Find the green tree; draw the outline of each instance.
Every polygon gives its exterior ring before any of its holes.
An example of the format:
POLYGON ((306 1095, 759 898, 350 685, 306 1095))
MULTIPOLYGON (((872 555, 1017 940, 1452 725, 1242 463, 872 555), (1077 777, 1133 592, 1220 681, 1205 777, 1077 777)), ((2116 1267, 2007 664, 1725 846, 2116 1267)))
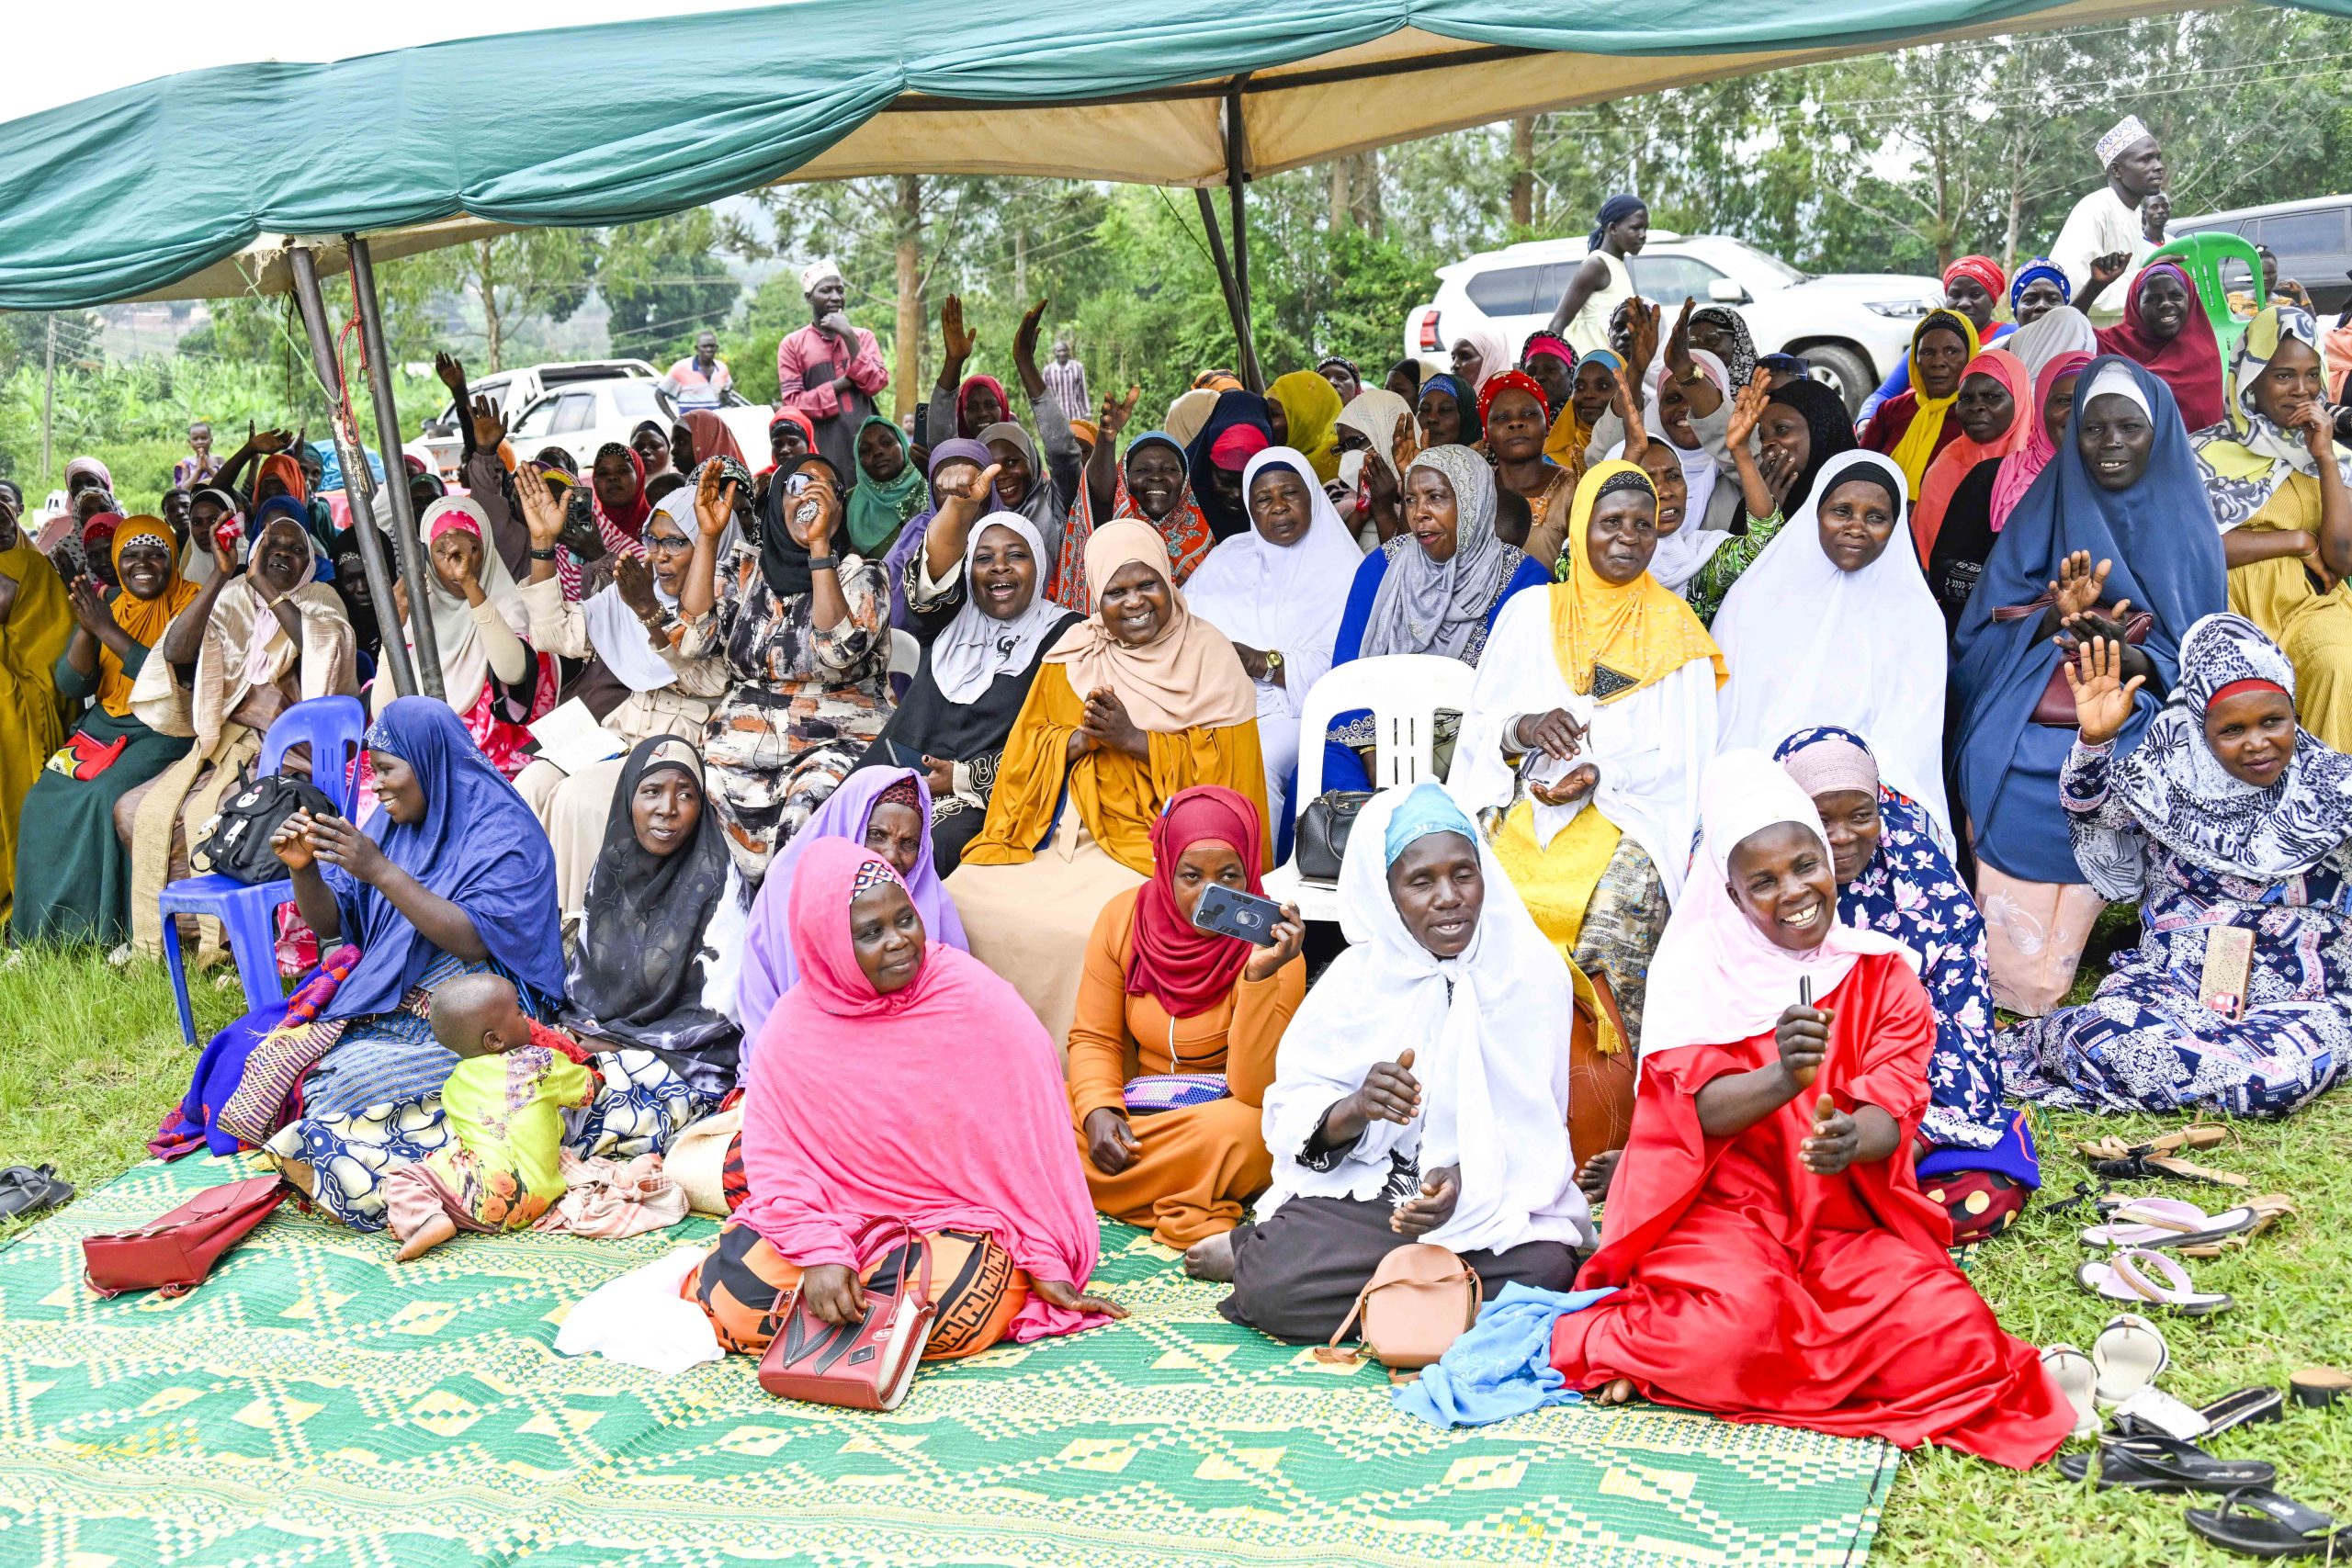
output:
POLYGON ((743 289, 719 254, 723 248, 740 248, 744 243, 739 225, 730 225, 707 207, 658 220, 613 229, 604 240, 597 285, 612 312, 609 328, 614 354, 667 363, 687 348, 699 330, 719 328, 731 313, 743 289))

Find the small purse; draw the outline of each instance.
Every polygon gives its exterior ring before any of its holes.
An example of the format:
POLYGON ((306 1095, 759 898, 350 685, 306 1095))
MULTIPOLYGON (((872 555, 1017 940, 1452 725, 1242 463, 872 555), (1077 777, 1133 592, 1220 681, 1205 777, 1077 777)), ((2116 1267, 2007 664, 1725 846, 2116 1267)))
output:
POLYGON ((1348 840, 1358 815, 1373 796, 1369 791, 1329 790, 1319 795, 1299 812, 1295 831, 1295 862, 1301 879, 1336 885, 1348 840))
POLYGON ((203 1280, 220 1258, 268 1217, 293 1190, 275 1173, 249 1178, 201 1191, 182 1204, 133 1231, 96 1235, 84 1239, 85 1281, 96 1292, 108 1297, 137 1290, 154 1290, 164 1298, 184 1295, 203 1280))
MULTIPOLYGON (((2078 728, 2078 718, 2072 689, 2067 683, 2065 671, 2067 659, 2063 650, 2030 717, 2037 725, 2069 729, 2078 728)), ((2051 607, 2052 601, 2047 594, 2027 604, 1998 607, 1991 615, 1996 622, 2013 621, 2039 615, 2051 607)), ((2154 615, 2148 610, 2134 611, 2123 624, 2127 645, 2142 646, 2154 625, 2154 615)), ((2102 603, 2088 613, 2113 620, 2115 605, 2102 603)))
POLYGON ((928 1340, 936 1309, 933 1295, 933 1257, 929 1240, 901 1218, 882 1217, 870 1220, 853 1236, 853 1248, 863 1258, 870 1236, 895 1229, 900 1253, 896 1280, 886 1298, 878 1283, 867 1282, 867 1312, 858 1324, 836 1325, 822 1321, 809 1309, 797 1285, 777 1295, 777 1330, 760 1363, 760 1386, 773 1396, 860 1410, 892 1411, 904 1400, 928 1340), (911 1283, 917 1258, 921 1265, 920 1285, 911 1283))
POLYGON ((1332 1363, 1354 1363, 1367 1348, 1390 1372, 1392 1382, 1410 1380, 1398 1374, 1416 1371, 1439 1360, 1452 1343, 1476 1321, 1484 1293, 1480 1279, 1463 1258, 1444 1247, 1426 1242, 1396 1247, 1383 1258, 1328 1345, 1315 1348, 1317 1359, 1332 1363), (1362 1317, 1362 1348, 1340 1346, 1362 1317))

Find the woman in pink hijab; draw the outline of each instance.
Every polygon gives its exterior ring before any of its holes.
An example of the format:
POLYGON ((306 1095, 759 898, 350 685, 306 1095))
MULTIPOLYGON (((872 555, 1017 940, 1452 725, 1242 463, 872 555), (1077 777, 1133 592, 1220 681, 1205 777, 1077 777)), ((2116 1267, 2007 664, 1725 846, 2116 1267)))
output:
POLYGON ((842 839, 807 844, 791 889, 789 911, 799 978, 771 1011, 748 1074, 741 1155, 749 1194, 681 1292, 704 1308, 728 1348, 758 1353, 775 1334, 778 1295, 797 1286, 819 1318, 838 1325, 864 1315, 865 1282, 900 1267, 890 1235, 863 1235, 868 1220, 901 1219, 930 1239, 938 1308, 925 1359, 962 1359, 1010 1337, 1020 1343, 1093 1326, 1125 1314, 1113 1301, 1083 1292, 1097 1258, 1099 1230, 1073 1137, 1059 1059, 1043 1028, 1012 987, 965 953, 928 941, 922 919, 899 875, 879 854, 842 839))

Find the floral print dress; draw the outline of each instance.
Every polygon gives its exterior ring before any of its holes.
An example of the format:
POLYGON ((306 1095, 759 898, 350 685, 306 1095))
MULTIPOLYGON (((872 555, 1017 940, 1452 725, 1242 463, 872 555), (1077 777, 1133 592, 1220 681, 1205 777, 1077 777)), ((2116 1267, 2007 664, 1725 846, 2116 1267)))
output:
POLYGON ((2111 794, 2114 746, 2087 748, 2076 743, 2061 775, 2063 799, 2079 859, 2109 898, 2139 898, 2144 936, 2137 950, 2120 957, 2090 1001, 2033 1021, 2007 1038, 2008 1082, 2018 1096, 2066 1108, 2109 1111, 2215 1110, 2239 1116, 2284 1116, 2306 1104, 2335 1081, 2352 1047, 2352 863, 2341 847, 2305 873, 2268 883, 2220 874, 2188 863, 2143 833, 2128 805, 2111 794), (2246 1018, 2233 1022, 2198 999, 2210 932, 2235 926, 2254 932, 2246 1018), (2109 852, 2109 840, 2120 833, 2143 843, 2137 860, 2109 852))

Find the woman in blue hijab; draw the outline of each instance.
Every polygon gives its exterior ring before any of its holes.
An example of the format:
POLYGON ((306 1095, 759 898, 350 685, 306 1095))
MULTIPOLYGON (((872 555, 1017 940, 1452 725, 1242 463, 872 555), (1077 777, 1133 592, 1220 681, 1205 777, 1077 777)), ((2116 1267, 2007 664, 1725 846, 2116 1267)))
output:
POLYGON ((1999 1006, 2030 1017, 2045 1013, 2064 996, 2101 903, 2075 860, 2057 783, 2075 732, 2053 640, 2071 627, 2122 638, 2116 612, 2151 617, 2127 654, 2131 671, 2149 677, 2118 743, 2128 755, 2177 676, 2178 642, 2196 619, 2226 608, 2226 580, 2220 538, 2170 389, 2149 370, 2115 355, 2087 365, 2058 454, 2018 504, 1995 545, 1954 638, 1957 798, 1973 829, 1979 900, 1986 918, 1993 994, 1999 1006))

